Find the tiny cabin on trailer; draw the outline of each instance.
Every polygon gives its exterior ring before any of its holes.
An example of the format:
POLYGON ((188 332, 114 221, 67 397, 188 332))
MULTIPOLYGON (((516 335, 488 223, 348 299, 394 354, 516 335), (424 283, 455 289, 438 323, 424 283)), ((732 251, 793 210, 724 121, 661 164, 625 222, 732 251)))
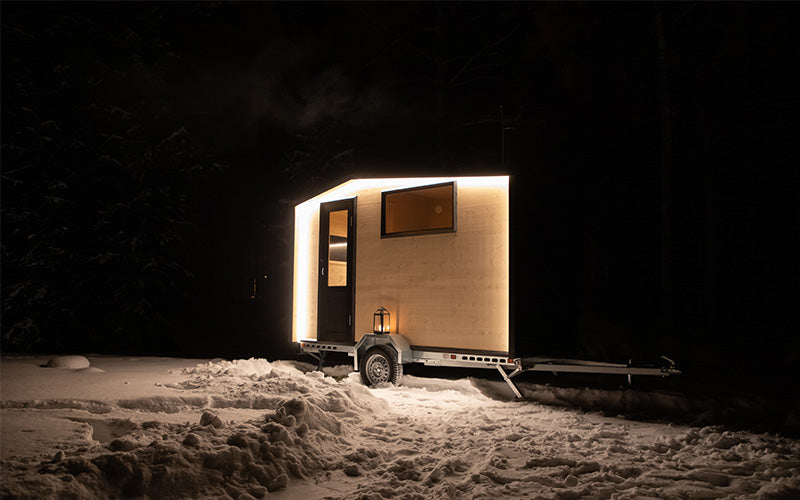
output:
POLYGON ((366 385, 398 381, 404 363, 497 369, 518 398, 521 394, 511 378, 528 371, 603 373, 631 375, 671 375, 680 373, 667 357, 668 367, 634 367, 630 365, 537 357, 515 358, 510 311, 510 250, 509 175, 494 176, 351 179, 295 206, 294 218, 294 254, 292 338, 304 352, 322 361, 328 351, 344 352, 354 358, 354 365, 366 385))
POLYGON ((294 213, 293 341, 356 344, 366 334, 373 332, 373 314, 383 306, 389 313, 389 332, 402 335, 413 349, 478 351, 507 357, 509 350, 509 176, 497 176, 352 179, 297 205, 294 213))

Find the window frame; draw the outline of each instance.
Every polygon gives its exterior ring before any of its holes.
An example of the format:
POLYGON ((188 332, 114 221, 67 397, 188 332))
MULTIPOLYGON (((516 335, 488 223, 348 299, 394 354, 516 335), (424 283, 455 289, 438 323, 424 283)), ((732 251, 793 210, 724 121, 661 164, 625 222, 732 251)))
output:
POLYGON ((381 238, 392 238, 433 234, 454 233, 457 231, 457 190, 456 180, 446 182, 385 191, 381 191, 381 238), (410 192, 442 187, 451 185, 452 189, 452 217, 450 226, 441 228, 415 230, 386 233, 386 199, 388 195, 410 192))

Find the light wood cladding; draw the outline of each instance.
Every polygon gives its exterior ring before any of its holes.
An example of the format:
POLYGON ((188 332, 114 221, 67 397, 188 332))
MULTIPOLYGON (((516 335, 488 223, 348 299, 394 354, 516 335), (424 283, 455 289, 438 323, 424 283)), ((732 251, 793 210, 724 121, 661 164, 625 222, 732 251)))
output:
MULTIPOLYGON (((374 184, 361 188, 343 189, 339 198, 337 188, 325 193, 324 201, 356 197, 356 263, 355 340, 372 331, 373 312, 383 305, 391 312, 391 330, 404 335, 411 345, 508 352, 509 290, 509 206, 507 177, 471 178, 456 178, 456 232, 387 238, 381 238, 381 191, 409 186, 400 179, 364 180, 374 184)), ((295 300, 307 300, 309 304, 294 305, 294 340, 316 338, 316 305, 319 207, 317 202, 315 216, 310 213, 301 222, 312 226, 304 229, 296 226, 295 231, 304 230, 308 236, 295 240, 310 246, 304 260, 312 269, 307 274, 299 273, 295 263, 295 300), (306 279, 308 283, 298 283, 298 276, 306 279)), ((426 185, 425 179, 415 179, 416 185, 426 185)), ((436 179, 426 184, 433 184, 444 180, 436 179)))
POLYGON ((411 345, 487 350, 508 352, 508 210, 507 189, 457 186, 457 232, 380 239, 380 192, 361 192, 358 197, 356 287, 356 340, 372 328, 372 314, 381 304, 391 311, 392 332, 403 334, 411 345))

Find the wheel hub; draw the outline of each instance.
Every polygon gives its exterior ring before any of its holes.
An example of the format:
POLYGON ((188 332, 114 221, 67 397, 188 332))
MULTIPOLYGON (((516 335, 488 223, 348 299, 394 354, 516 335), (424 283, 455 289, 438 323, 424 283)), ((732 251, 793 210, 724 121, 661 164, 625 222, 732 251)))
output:
POLYGON ((390 368, 387 360, 381 356, 377 355, 368 360, 367 369, 367 373, 370 379, 374 383, 387 382, 389 378, 390 368))

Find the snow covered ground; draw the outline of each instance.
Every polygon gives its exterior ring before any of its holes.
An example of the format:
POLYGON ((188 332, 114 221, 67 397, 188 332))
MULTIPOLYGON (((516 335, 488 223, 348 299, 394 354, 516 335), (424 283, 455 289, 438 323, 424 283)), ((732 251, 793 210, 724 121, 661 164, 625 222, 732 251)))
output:
POLYGON ((334 499, 433 498, 800 498, 800 440, 775 434, 750 432, 716 425, 682 425, 605 416, 610 408, 654 407, 702 414, 703 409, 676 396, 633 391, 569 390, 527 383, 521 385, 526 401, 513 401, 503 384, 470 378, 451 380, 405 375, 400 385, 366 389, 346 365, 325 369, 324 375, 305 363, 256 359, 231 361, 157 358, 90 357, 88 368, 78 360, 66 361, 63 368, 44 367, 51 357, 4 357, 1 362, 2 497, 6 498, 330 498, 334 499), (577 409, 605 408, 604 413, 577 409))

